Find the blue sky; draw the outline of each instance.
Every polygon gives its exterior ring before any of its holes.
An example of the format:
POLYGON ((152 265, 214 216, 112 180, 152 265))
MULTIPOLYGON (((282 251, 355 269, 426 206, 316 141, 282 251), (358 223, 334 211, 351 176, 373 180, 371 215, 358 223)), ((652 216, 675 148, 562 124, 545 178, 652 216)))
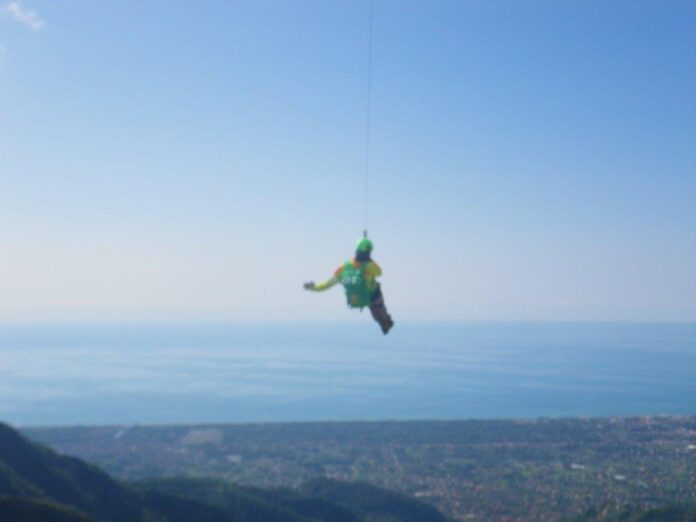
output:
MULTIPOLYGON (((327 277, 350 253, 363 227, 368 1, 117 2, 0 0, 0 265, 0 322, 162 320, 365 320, 345 309, 339 288, 320 296, 301 291, 303 281, 327 277)), ((370 179, 368 225, 384 272, 383 285, 389 308, 398 320, 696 320, 696 4, 692 2, 499 2, 375 0, 370 179)))

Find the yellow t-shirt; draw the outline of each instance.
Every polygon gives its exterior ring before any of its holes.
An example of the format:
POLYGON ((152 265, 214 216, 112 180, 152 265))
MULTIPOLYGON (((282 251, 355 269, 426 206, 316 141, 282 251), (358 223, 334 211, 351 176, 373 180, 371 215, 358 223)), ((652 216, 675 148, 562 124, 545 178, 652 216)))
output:
MULTIPOLYGON (((374 291, 377 286, 376 278, 382 275, 381 267, 375 261, 368 261, 364 273, 367 286, 370 291, 374 291)), ((339 282, 341 273, 343 270, 345 265, 341 265, 335 272, 333 277, 314 286, 314 291, 322 291, 332 287, 339 282)), ((356 268, 362 264, 354 259, 349 262, 356 268)))
MULTIPOLYGON (((370 291, 374 291, 377 286, 376 278, 382 275, 381 267, 375 261, 369 260, 364 270, 365 279, 367 286, 370 291)), ((342 265, 334 272, 334 277, 338 281, 345 266, 346 265, 342 265)), ((362 263, 354 259, 350 261, 353 267, 358 268, 362 263)))

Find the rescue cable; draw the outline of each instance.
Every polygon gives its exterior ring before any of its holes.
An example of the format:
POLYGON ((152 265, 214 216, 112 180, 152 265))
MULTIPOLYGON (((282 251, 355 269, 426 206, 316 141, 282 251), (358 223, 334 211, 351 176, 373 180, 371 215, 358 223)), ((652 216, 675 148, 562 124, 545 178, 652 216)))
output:
POLYGON ((371 110, 372 72, 373 36, 374 0, 369 0, 368 35, 367 83, 366 102, 365 154, 364 177, 364 237, 367 237, 368 219, 369 174, 370 166, 371 110))

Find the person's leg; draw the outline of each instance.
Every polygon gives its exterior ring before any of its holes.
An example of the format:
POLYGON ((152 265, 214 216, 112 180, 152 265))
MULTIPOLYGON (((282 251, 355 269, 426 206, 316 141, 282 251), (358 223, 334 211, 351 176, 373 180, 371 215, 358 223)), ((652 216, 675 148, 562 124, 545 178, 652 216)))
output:
POLYGON ((394 323, 386 308, 380 286, 378 285, 369 307, 373 318, 380 326, 384 334, 387 334, 394 324, 394 323))

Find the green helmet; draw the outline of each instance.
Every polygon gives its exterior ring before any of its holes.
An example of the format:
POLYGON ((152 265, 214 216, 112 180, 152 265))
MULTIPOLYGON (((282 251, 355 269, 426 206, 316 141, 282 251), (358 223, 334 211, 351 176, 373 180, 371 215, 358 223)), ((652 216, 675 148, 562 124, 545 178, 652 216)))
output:
POLYGON ((360 238, 357 243, 356 248, 358 252, 371 252, 373 248, 373 244, 372 241, 367 238, 360 238))

